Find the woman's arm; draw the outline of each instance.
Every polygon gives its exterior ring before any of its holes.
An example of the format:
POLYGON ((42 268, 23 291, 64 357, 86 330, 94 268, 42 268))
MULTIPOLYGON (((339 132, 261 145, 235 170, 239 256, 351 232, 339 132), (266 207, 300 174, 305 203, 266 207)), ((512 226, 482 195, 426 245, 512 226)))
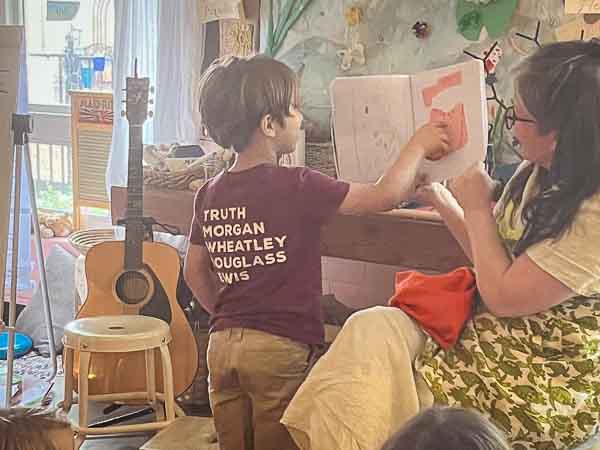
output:
POLYGON ((418 187, 417 192, 417 199, 433 206, 440 215, 449 230, 471 262, 473 262, 471 247, 465 224, 464 211, 449 190, 439 183, 432 183, 418 187))
POLYGON ((554 277, 541 269, 525 253, 512 261, 498 233, 496 222, 492 213, 491 205, 494 183, 481 166, 475 166, 464 175, 452 182, 451 191, 464 209, 466 231, 470 242, 478 289, 485 304, 492 313, 500 317, 513 317, 534 314, 548 309, 576 295, 573 291, 554 277))

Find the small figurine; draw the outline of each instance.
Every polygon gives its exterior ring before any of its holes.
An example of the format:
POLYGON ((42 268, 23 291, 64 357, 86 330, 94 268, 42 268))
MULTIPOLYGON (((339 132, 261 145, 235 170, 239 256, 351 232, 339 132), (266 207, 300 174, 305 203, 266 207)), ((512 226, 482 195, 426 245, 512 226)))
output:
POLYGON ((496 44, 490 54, 486 57, 484 61, 486 72, 490 74, 494 74, 498 64, 501 59, 503 55, 503 51, 499 44, 496 44))
POLYGON ((365 45, 361 42, 360 29, 360 25, 363 21, 364 17, 363 11, 360 6, 353 6, 348 8, 345 12, 346 27, 345 34, 346 47, 336 52, 339 59, 339 68, 343 71, 349 71, 355 63, 361 66, 366 64, 365 45))
POLYGON ((347 71, 351 69, 353 63, 360 65, 365 65, 366 61, 365 52, 365 48, 363 44, 357 41, 351 48, 342 49, 337 52, 337 54, 340 59, 339 67, 343 71, 347 71))
POLYGON ((431 31, 431 29, 430 25, 426 22, 417 21, 413 26, 412 29, 413 32, 417 38, 422 39, 426 38, 430 35, 431 31))

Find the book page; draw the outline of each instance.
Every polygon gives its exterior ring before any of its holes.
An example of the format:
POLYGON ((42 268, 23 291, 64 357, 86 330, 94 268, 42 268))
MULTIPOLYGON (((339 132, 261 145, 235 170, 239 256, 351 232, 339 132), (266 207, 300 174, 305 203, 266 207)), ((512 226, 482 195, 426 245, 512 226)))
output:
POLYGON ((600 13, 600 0, 565 0, 565 14, 579 14, 596 13, 600 13))
POLYGON ((424 170, 430 181, 443 181, 460 175, 475 163, 485 159, 487 143, 487 107, 483 64, 478 59, 413 75, 411 79, 415 130, 431 121, 441 121, 449 124, 450 144, 455 152, 442 160, 425 162, 424 170))
POLYGON ((243 6, 240 0, 203 0, 199 2, 199 13, 200 23, 205 23, 217 20, 228 19, 238 19, 242 18, 241 15, 243 6))
POLYGON ((555 36, 558 41, 584 40, 588 40, 595 37, 600 37, 600 20, 589 24, 585 22, 583 16, 579 16, 574 20, 562 25, 555 29, 555 36))
POLYGON ((333 80, 331 87, 333 133, 335 140, 336 167, 339 178, 354 182, 375 182, 395 159, 414 132, 413 116, 411 105, 410 77, 402 75, 343 77, 333 80))

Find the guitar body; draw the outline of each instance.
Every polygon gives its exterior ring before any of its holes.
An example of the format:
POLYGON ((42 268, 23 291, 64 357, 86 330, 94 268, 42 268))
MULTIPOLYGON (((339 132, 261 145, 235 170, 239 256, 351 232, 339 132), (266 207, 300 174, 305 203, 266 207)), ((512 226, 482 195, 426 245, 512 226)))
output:
MULTIPOLYGON (((121 241, 110 241, 93 246, 86 255, 85 270, 88 287, 88 295, 76 318, 94 317, 106 315, 137 314, 147 315, 159 318, 170 324, 172 340, 169 346, 173 367, 174 391, 176 396, 182 394, 193 382, 198 366, 198 354, 196 342, 189 323, 176 298, 176 291, 180 268, 179 255, 175 249, 165 244, 152 242, 143 242, 143 263, 147 272, 151 273, 154 284, 150 298, 141 305, 123 303, 117 294, 118 280, 123 271, 122 262, 125 256, 125 243, 121 241)), ((93 353, 91 357, 89 387, 89 395, 127 392, 140 392, 146 390, 145 379, 145 363, 144 352, 131 352, 129 353, 93 353)), ((157 390, 162 391, 162 365, 159 357, 155 357, 157 390)), ((77 372, 78 355, 75 360, 77 372)))

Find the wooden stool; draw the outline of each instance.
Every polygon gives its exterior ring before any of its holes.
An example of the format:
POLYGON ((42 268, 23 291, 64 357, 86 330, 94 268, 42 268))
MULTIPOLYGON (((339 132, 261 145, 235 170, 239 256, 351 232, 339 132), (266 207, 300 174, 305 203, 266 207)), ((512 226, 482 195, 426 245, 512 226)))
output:
POLYGON ((63 340, 64 348, 65 390, 64 394, 63 411, 69 412, 73 403, 74 374, 73 369, 75 351, 79 352, 78 400, 79 408, 78 423, 72 425, 77 434, 76 448, 78 448, 88 435, 99 435, 153 431, 167 427, 175 418, 175 408, 172 366, 168 345, 171 340, 170 328, 166 322, 156 318, 137 315, 124 315, 120 316, 106 316, 78 319, 69 323, 65 328, 63 340), (88 395, 88 382, 91 353, 119 353, 145 351, 146 373, 146 392, 132 392, 98 395, 88 395), (151 423, 93 428, 88 428, 88 404, 89 400, 110 401, 145 400, 152 405, 157 413, 156 421, 151 423), (164 393, 156 393, 155 365, 154 354, 156 348, 160 349, 163 372, 164 393), (162 406, 157 401, 165 402, 166 419, 162 412, 162 406))

